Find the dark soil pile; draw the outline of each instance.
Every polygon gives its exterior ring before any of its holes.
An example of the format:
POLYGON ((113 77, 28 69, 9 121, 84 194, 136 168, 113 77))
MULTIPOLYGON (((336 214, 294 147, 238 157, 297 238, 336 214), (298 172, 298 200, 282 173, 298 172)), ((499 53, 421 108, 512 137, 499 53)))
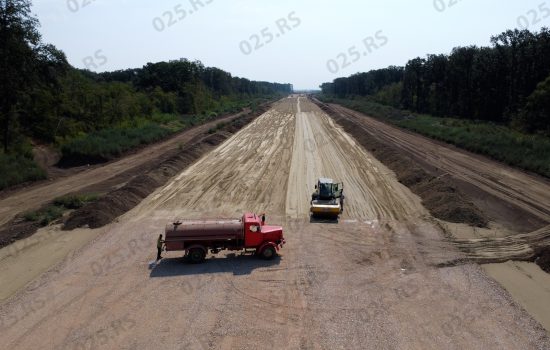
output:
POLYGON ((396 173, 398 180, 422 198, 423 204, 431 213, 435 217, 452 223, 464 223, 478 227, 487 227, 488 221, 482 212, 457 189, 449 180, 431 175, 408 157, 400 153, 390 145, 381 142, 367 133, 354 122, 342 116, 327 105, 314 101, 322 110, 330 116, 350 134, 368 151, 389 168, 396 173))
POLYGON ((267 106, 251 114, 242 116, 225 125, 217 132, 208 136, 203 136, 177 155, 159 164, 159 166, 148 172, 133 179, 125 186, 109 193, 100 199, 73 212, 65 222, 63 230, 71 230, 80 227, 100 228, 110 223, 116 218, 133 208, 159 187, 163 185, 171 178, 189 166, 210 150, 222 143, 234 133, 241 129, 267 110, 267 106))
POLYGON ((536 262, 545 272, 550 273, 550 247, 544 249, 536 260, 536 262))
POLYGON ((35 233, 40 226, 38 223, 28 221, 23 218, 15 218, 3 228, 0 232, 0 248, 7 246, 19 240, 29 237, 35 233))

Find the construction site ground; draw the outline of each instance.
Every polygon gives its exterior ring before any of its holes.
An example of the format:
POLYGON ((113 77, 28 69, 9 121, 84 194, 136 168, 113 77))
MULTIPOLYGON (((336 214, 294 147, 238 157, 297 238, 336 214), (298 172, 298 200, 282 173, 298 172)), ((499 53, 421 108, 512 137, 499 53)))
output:
MULTIPOLYGON (((521 261, 481 266, 475 263, 446 264, 468 258, 448 236, 453 233, 465 240, 493 237, 504 238, 544 230, 550 204, 550 185, 544 180, 483 159, 413 135, 404 137, 399 130, 346 110, 347 115, 374 132, 393 136, 393 142, 425 153, 425 158, 464 180, 473 179, 482 190, 520 205, 524 211, 531 211, 533 230, 516 230, 516 226, 496 219, 483 231, 434 219, 415 194, 397 180, 396 176, 332 119, 308 99, 293 96, 275 103, 273 108, 179 174, 109 226, 94 230, 83 228, 65 232, 55 225, 40 229, 35 235, 0 250, 0 343, 10 349, 88 349, 107 348, 130 349, 252 349, 275 348, 318 349, 550 349, 550 278, 537 265, 521 261), (178 253, 165 253, 162 262, 150 268, 156 255, 155 240, 166 224, 182 218, 239 217, 244 211, 267 212, 267 223, 283 225, 287 243, 276 260, 264 261, 248 255, 232 254, 209 255, 204 265, 187 264, 178 253), (309 206, 314 183, 321 175, 345 182, 345 209, 338 223, 309 221, 309 206)), ((3 214, 16 215, 6 201, 19 202, 9 195, 1 201, 3 214)), ((88 186, 83 177, 74 186, 88 186)), ((56 190, 44 188, 45 194, 56 190)))

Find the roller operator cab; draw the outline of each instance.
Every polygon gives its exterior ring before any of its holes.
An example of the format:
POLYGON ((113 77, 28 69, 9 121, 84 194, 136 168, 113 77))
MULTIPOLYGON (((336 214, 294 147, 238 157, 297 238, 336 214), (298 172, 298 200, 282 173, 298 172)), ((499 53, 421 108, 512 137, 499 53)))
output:
POLYGON ((313 217, 319 217, 337 220, 339 216, 343 211, 344 200, 343 187, 343 183, 335 183, 332 179, 326 178, 320 178, 317 182, 312 196, 310 212, 313 217))
POLYGON ((195 263, 202 262, 209 251, 215 255, 223 250, 252 252, 266 259, 273 259, 286 242, 283 235, 283 230, 281 226, 275 226, 267 225, 262 221, 262 217, 252 213, 246 213, 239 219, 209 219, 178 221, 167 226, 165 230, 165 251, 185 251, 185 256, 195 263))

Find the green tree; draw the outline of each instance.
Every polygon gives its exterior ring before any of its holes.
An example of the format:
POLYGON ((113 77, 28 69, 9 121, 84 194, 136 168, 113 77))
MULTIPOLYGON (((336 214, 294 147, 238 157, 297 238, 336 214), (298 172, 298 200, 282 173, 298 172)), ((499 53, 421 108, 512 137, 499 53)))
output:
POLYGON ((526 105, 523 111, 519 115, 516 121, 520 127, 529 132, 539 132, 550 136, 550 75, 547 79, 539 84, 534 92, 528 97, 526 105))
POLYGON ((355 74, 346 78, 337 78, 331 83, 322 84, 321 88, 324 94, 345 98, 351 98, 355 95, 368 96, 375 101, 394 106, 400 106, 413 111, 441 116, 449 116, 467 119, 486 120, 504 124, 510 122, 512 118, 516 125, 532 132, 546 132, 547 126, 540 121, 546 120, 542 111, 547 111, 544 98, 548 98, 546 82, 537 88, 538 84, 550 75, 550 29, 544 27, 538 32, 531 32, 527 30, 509 30, 491 38, 491 46, 487 47, 468 46, 454 48, 450 55, 429 55, 425 58, 416 58, 409 61, 402 72, 391 68, 355 74), (402 92, 400 104, 395 103, 394 97, 399 87, 402 92))
POLYGON ((39 46, 41 36, 37 30, 38 22, 30 13, 31 2, 27 0, 0 0, 0 55, 2 62, 0 66, 0 101, 0 110, 3 132, 3 146, 6 154, 10 143, 11 129, 16 125, 17 105, 22 93, 28 90, 28 84, 32 77, 33 71, 32 67, 35 56, 35 48, 39 46))
POLYGON ((2 128, 2 141, 4 152, 8 152, 12 137, 18 132, 19 122, 19 117, 22 111, 21 105, 28 99, 28 95, 37 84, 44 82, 53 87, 57 78, 56 68, 66 67, 66 59, 64 54, 51 45, 45 45, 41 43, 41 37, 38 31, 39 21, 31 15, 31 0, 0 0, 0 55, 1 59, 0 72, 0 116, 2 128))
POLYGON ((404 81, 403 92, 403 105, 407 108, 413 109, 417 111, 425 111, 427 100, 425 84, 425 60, 421 58, 417 58, 408 62, 406 66, 403 81, 404 81))

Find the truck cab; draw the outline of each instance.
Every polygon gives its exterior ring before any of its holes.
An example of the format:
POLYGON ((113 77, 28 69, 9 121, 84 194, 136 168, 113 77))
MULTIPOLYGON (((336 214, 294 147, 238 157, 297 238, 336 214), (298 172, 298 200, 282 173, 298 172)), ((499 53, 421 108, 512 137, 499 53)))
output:
POLYGON ((243 215, 244 231, 244 245, 245 249, 249 249, 256 248, 258 253, 262 254, 263 249, 268 245, 271 245, 274 249, 278 250, 281 245, 285 243, 282 227, 276 226, 264 225, 261 220, 261 217, 252 213, 246 213, 243 215))

